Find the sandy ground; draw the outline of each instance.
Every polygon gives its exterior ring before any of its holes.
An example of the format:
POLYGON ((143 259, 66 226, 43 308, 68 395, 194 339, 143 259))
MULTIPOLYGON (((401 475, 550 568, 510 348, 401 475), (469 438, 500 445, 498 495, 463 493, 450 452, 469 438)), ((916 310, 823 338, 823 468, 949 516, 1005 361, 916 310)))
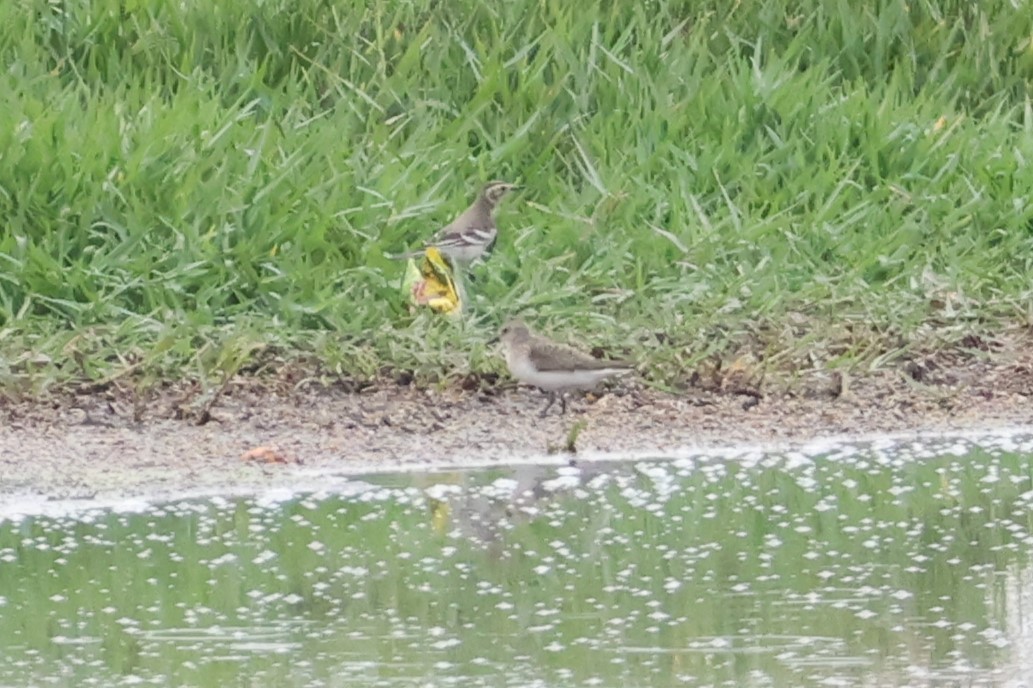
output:
MULTIPOLYGON (((144 400, 129 398, 114 387, 29 402, 0 402, 0 501, 19 498, 80 499, 260 489, 278 485, 319 484, 359 473, 427 467, 488 465, 543 456, 562 448, 573 425, 584 426, 576 441, 577 457, 662 455, 732 444, 801 443, 821 436, 1033 426, 1033 356, 1015 347, 1011 353, 913 362, 855 380, 819 374, 797 378, 780 390, 751 381, 742 370, 695 383, 679 395, 659 392, 631 379, 599 397, 573 398, 567 415, 538 416, 545 398, 535 390, 503 385, 481 390, 418 390, 391 382, 357 391, 342 388, 303 389, 245 379, 232 381, 210 405, 196 390, 168 388, 144 400)), ((569 455, 552 454, 554 462, 569 460, 569 455)))

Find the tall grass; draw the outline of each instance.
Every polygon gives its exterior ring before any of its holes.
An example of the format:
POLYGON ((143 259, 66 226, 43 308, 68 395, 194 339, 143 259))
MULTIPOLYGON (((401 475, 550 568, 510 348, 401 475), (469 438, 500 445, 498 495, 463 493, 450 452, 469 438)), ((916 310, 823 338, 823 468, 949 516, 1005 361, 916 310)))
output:
POLYGON ((911 344, 932 324, 941 331, 985 330, 1028 320, 1033 239, 1033 38, 1033 13, 1013 2, 949 0, 678 2, 403 0, 376 3, 320 0, 203 2, 54 0, 0 4, 0 334, 0 385, 104 377, 133 364, 161 375, 195 363, 201 353, 275 348, 316 354, 335 373, 369 376, 386 366, 447 373, 495 366, 484 344, 500 320, 517 311, 561 334, 581 329, 652 362, 657 380, 671 380, 701 357, 751 341, 768 352, 829 345, 850 364, 911 344), (500 246, 472 285, 469 317, 461 329, 424 314, 410 315, 397 286, 403 266, 385 256, 422 240, 463 206, 482 180, 497 177, 523 182, 530 188, 502 209, 500 246))

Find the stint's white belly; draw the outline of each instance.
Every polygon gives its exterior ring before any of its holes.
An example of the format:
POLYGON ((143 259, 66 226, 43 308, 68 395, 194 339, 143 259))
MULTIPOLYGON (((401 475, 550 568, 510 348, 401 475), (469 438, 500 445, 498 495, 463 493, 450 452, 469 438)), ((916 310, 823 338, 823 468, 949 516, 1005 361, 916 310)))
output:
POLYGON ((545 391, 586 390, 594 388, 597 384, 606 378, 615 374, 628 371, 623 368, 606 368, 586 370, 540 371, 525 358, 515 357, 511 358, 507 357, 507 362, 513 376, 520 381, 540 388, 545 391))

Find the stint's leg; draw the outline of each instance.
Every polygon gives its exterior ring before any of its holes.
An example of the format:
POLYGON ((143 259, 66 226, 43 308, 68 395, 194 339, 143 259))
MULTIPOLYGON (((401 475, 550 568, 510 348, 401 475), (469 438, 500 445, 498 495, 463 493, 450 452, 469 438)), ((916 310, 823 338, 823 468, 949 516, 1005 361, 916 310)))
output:
POLYGON ((555 400, 556 393, 552 391, 547 392, 548 396, 548 402, 545 406, 540 413, 540 417, 545 417, 549 409, 553 404, 555 400))
POLYGON ((560 393, 561 409, 561 415, 565 414, 567 409, 566 408, 566 394, 562 392, 560 393))

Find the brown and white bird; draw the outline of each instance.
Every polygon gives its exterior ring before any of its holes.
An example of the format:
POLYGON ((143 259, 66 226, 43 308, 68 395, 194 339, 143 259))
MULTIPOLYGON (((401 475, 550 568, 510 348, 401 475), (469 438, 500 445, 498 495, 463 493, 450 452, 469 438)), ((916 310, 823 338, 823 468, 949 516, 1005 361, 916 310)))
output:
POLYGON ((403 259, 421 255, 427 247, 434 246, 454 265, 458 264, 465 266, 490 252, 497 241, 498 231, 494 217, 495 209, 506 194, 521 187, 502 181, 491 181, 484 186, 475 201, 463 212, 450 223, 439 230, 431 239, 426 242, 423 249, 398 256, 403 259))
POLYGON ((520 320, 510 320, 501 329, 499 339, 504 347, 506 363, 511 373, 517 380, 539 388, 548 394, 548 402, 540 414, 543 418, 558 396, 561 403, 561 414, 566 412, 565 392, 573 390, 590 390, 606 378, 613 375, 630 372, 635 365, 629 361, 596 359, 582 352, 535 334, 520 320))

